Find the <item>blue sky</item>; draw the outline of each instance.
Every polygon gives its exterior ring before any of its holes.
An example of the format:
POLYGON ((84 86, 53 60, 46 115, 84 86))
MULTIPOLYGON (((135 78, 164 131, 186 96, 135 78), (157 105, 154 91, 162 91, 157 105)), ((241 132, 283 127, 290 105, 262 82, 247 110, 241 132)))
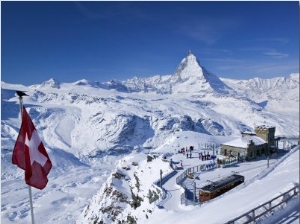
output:
POLYGON ((68 1, 64 2, 19 2, 1 1, 1 80, 10 83, 29 85, 39 83, 54 78, 61 82, 74 82, 84 78, 93 81, 105 82, 112 79, 123 80, 134 77, 149 77, 153 75, 160 75, 173 74, 181 61, 190 49, 196 55, 201 65, 219 77, 238 79, 248 79, 256 77, 267 78, 286 76, 299 71, 299 2, 295 1, 289 2, 278 1, 272 2, 204 2, 200 1, 178 2, 75 2, 68 1))

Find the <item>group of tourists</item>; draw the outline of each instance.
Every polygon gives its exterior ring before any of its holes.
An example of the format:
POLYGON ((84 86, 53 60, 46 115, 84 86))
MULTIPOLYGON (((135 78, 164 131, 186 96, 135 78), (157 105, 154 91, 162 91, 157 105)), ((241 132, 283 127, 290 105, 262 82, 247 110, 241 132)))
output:
POLYGON ((181 154, 186 155, 184 154, 190 152, 190 153, 194 150, 194 146, 190 146, 189 148, 187 147, 183 147, 177 152, 179 153, 183 153, 181 154))
POLYGON ((192 158, 192 152, 194 149, 193 145, 192 147, 191 145, 188 149, 188 147, 183 147, 177 152, 179 153, 183 153, 181 154, 186 155, 187 160, 188 158, 192 158))
MULTIPOLYGON (((192 152, 194 149, 193 145, 192 147, 191 145, 188 149, 188 147, 183 147, 177 152, 179 153, 183 153, 181 154, 186 155, 187 160, 188 158, 192 158, 192 152)), ((205 153, 200 152, 199 155, 199 159, 201 159, 203 161, 213 159, 217 157, 215 156, 213 156, 208 153, 210 152, 203 152, 205 153)))
POLYGON ((205 151, 204 154, 201 152, 199 154, 199 159, 203 160, 202 161, 206 160, 210 160, 211 158, 210 154, 209 153, 209 152, 206 153, 205 151))

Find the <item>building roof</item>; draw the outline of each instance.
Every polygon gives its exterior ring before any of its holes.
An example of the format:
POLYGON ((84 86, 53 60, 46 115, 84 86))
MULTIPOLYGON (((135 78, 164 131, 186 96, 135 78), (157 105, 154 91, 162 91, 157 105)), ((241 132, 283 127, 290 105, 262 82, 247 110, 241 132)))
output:
POLYGON ((256 133, 254 132, 249 131, 245 131, 240 133, 250 135, 256 135, 256 133))
POLYGON ((252 140, 255 146, 256 145, 261 145, 266 143, 266 141, 261 138, 257 136, 246 136, 239 138, 223 143, 222 145, 224 145, 236 147, 243 148, 247 148, 247 146, 250 140, 252 140))
POLYGON ((257 129, 266 129, 275 128, 275 126, 261 125, 254 127, 257 129))

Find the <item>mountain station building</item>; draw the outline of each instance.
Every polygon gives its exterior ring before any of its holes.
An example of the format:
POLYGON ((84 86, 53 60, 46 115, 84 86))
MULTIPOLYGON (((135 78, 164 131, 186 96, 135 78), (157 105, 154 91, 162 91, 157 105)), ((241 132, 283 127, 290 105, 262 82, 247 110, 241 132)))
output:
POLYGON ((225 143, 221 144, 221 154, 225 156, 233 157, 237 157, 238 159, 242 159, 250 160, 263 155, 268 155, 274 152, 278 149, 278 141, 275 137, 275 127, 266 126, 263 125, 255 127, 255 133, 251 132, 242 132, 242 137, 225 143))

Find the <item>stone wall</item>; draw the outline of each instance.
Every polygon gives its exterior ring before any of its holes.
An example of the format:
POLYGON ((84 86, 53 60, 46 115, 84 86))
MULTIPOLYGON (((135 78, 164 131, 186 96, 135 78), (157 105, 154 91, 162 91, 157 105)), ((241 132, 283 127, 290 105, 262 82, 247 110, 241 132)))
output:
POLYGON ((263 155, 267 155, 268 153, 267 148, 267 144, 257 145, 256 145, 252 142, 248 144, 247 148, 236 147, 227 145, 221 145, 221 155, 223 155, 227 156, 231 155, 234 157, 238 157, 241 159, 245 159, 250 160, 263 155))
POLYGON ((257 136, 263 139, 268 143, 269 147, 274 146, 275 146, 275 127, 269 127, 262 125, 263 126, 259 126, 255 127, 255 131, 256 135, 257 136))
POLYGON ((272 148, 276 147, 275 140, 275 127, 271 127, 263 125, 255 127, 255 133, 249 132, 242 132, 242 137, 247 136, 256 136, 261 138, 267 142, 267 143, 259 145, 255 145, 251 139, 246 148, 238 147, 227 145, 221 145, 221 154, 227 156, 231 153, 232 156, 237 157, 242 157, 242 156, 246 159, 250 160, 259 156, 266 155, 268 155, 272 146, 272 148))

